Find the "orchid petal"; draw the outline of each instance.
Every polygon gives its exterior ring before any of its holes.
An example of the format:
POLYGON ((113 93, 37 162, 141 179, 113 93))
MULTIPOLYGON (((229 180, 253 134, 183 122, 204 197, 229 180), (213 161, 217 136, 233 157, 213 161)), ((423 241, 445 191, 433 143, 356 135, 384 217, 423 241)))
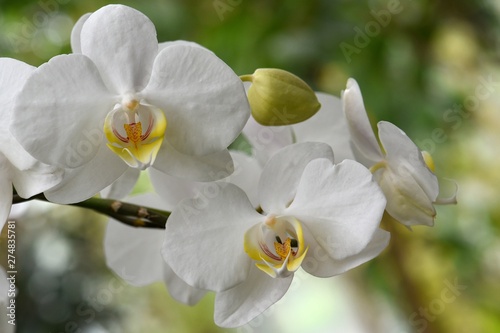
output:
POLYGON ((108 198, 121 199, 127 196, 132 190, 136 184, 141 172, 140 170, 132 168, 128 168, 120 177, 109 186, 105 188, 105 189, 101 191, 101 197, 108 198))
POLYGON ((306 241, 310 247, 308 254, 302 264, 303 269, 310 274, 320 278, 330 277, 341 274, 366 262, 378 256, 388 245, 390 238, 390 233, 381 229, 377 229, 374 234, 368 245, 357 254, 340 259, 331 258, 320 243, 316 242, 313 236, 305 229, 306 241))
POLYGON ((19 170, 27 170, 40 163, 26 152, 22 146, 16 141, 8 129, 12 118, 15 98, 22 88, 28 78, 36 68, 20 61, 8 58, 0 58, 0 103, 3 107, 2 115, 3 119, 0 125, 0 141, 2 144, 0 147, 0 153, 6 157, 9 163, 19 170))
POLYGON ((111 184, 123 174, 128 168, 126 164, 108 149, 105 145, 102 145, 94 158, 86 164, 76 169, 66 169, 63 179, 58 185, 44 193, 48 200, 54 202, 62 204, 69 204, 85 200, 93 196, 111 184))
POLYGON ((63 170, 58 168, 41 163, 35 160, 29 155, 24 150, 16 141, 11 138, 3 138, 3 144, 9 145, 9 151, 15 153, 17 156, 13 163, 7 159, 0 163, 8 164, 12 165, 5 174, 10 179, 11 183, 10 188, 13 185, 20 197, 24 198, 28 198, 51 188, 58 184, 63 179, 63 170))
POLYGON ((26 170, 20 171, 16 169, 12 170, 12 182, 18 194, 23 198, 28 198, 47 190, 59 184, 63 177, 63 170, 54 167, 39 163, 38 163, 31 168, 26 170))
POLYGON ((84 24, 81 31, 81 52, 93 60, 99 70, 107 87, 112 91, 119 94, 141 91, 149 80, 154 60, 158 52, 158 42, 156 38, 156 31, 152 22, 142 13, 130 7, 119 5, 108 5, 91 14, 84 24))
POLYGON ((238 151, 230 151, 231 156, 234 164, 234 172, 223 180, 236 185, 243 190, 254 207, 259 207, 258 188, 259 180, 262 172, 262 168, 257 159, 242 152, 238 151))
POLYGON ((252 117, 250 117, 242 132, 246 139, 248 140, 252 147, 252 152, 256 157, 262 166, 278 151, 284 147, 293 144, 293 136, 292 127, 288 126, 264 126, 260 124, 252 117))
POLYGON ((227 148, 230 143, 234 141, 241 131, 250 114, 249 108, 242 82, 236 74, 223 62, 212 53, 202 48, 183 45, 172 45, 160 52, 155 61, 150 82, 142 93, 147 102, 160 108, 165 112, 169 127, 166 132, 166 139, 175 149, 184 154, 200 156, 218 152, 227 148))
POLYGON ((7 130, 6 126, 10 125, 13 110, 15 97, 25 84, 28 77, 32 74, 35 69, 36 68, 23 62, 9 58, 0 58, 0 102, 2 106, 2 121, 0 125, 2 132, 7 130))
POLYGON ((135 286, 142 286, 163 280, 163 266, 164 262, 161 256, 161 249, 164 237, 164 233, 160 230, 150 229, 136 228, 125 225, 117 221, 110 219, 107 225, 104 241, 104 252, 107 266, 111 268, 114 272, 127 282, 135 286))
POLYGON ((204 183, 191 181, 186 179, 171 176, 154 168, 150 168, 148 171, 151 182, 156 192, 162 199, 164 203, 163 209, 170 211, 174 209, 177 204, 184 199, 193 197, 202 192, 204 183))
MULTIPOLYGON (((13 59, 5 58, 0 58, 0 102, 4 107, 4 121, 0 126, 0 140, 3 144, 0 148, 0 155, 5 156, 0 159, 0 163, 4 164, 5 171, 3 176, 9 178, 9 182, 12 182, 18 194, 22 197, 26 198, 39 193, 57 184, 60 180, 62 176, 62 171, 41 163, 28 154, 24 149, 14 138, 7 127, 11 122, 14 110, 14 99, 25 83, 27 79, 33 72, 35 68, 22 62, 13 59)), ((8 187, 12 192, 12 183, 8 187)))
MULTIPOLYGON (((201 193, 206 193, 208 197, 213 193, 219 190, 219 183, 207 182, 197 182, 182 178, 171 176, 153 168, 149 168, 149 173, 151 177, 151 181, 157 193, 164 199, 165 203, 164 209, 171 210, 182 200, 186 198, 193 197, 201 193)), ((254 207, 258 207, 257 186, 261 168, 257 161, 253 158, 241 152, 230 151, 230 153, 235 165, 235 171, 227 177, 223 178, 223 182, 229 182, 236 185, 245 191, 250 201, 254 207)))
POLYGON ((369 121, 364 105, 363 100, 359 86, 354 79, 350 78, 347 83, 346 90, 343 91, 341 98, 345 115, 350 132, 352 140, 362 154, 367 158, 373 162, 380 161, 383 157, 381 150, 369 121))
POLYGON ((407 226, 416 225, 422 225, 433 226, 436 213, 433 202, 422 189, 414 177, 413 169, 409 169, 404 165, 400 165, 396 171, 389 168, 389 167, 380 174, 375 175, 378 179, 379 184, 387 199, 387 205, 386 210, 392 217, 407 226))
POLYGON ((21 171, 28 170, 38 165, 43 165, 35 159, 25 151, 23 147, 19 144, 8 130, 9 129, 0 130, 0 142, 2 142, 0 149, 0 153, 5 157, 8 162, 5 162, 12 165, 16 169, 21 171))
POLYGON ((80 54, 82 53, 81 48, 81 32, 84 24, 90 16, 93 13, 87 13, 83 15, 77 20, 77 21, 74 26, 71 33, 71 41, 70 41, 72 52, 76 54, 80 54))
POLYGON ((237 327, 245 324, 263 312, 269 307, 281 299, 288 289, 293 279, 293 274, 288 277, 273 279, 253 265, 247 279, 242 283, 228 290, 216 294, 214 319, 216 324, 222 327, 237 327))
POLYGON ((162 252, 164 258, 177 275, 190 285, 197 288, 211 290, 219 292, 233 287, 246 280, 251 264, 251 260, 244 251, 243 240, 246 230, 264 218, 254 210, 243 191, 233 184, 224 184, 219 193, 211 197, 201 195, 195 198, 182 200, 170 216, 166 228, 166 236, 162 252))
POLYGON ((439 185, 436 177, 432 171, 428 168, 419 149, 403 131, 391 123, 383 121, 378 123, 379 133, 379 137, 386 152, 386 159, 391 169, 396 170, 401 166, 409 170, 415 180, 432 202, 436 199, 439 193, 439 185))
POLYGON ((210 52, 213 53, 212 51, 208 49, 197 43, 190 41, 180 40, 176 40, 174 41, 170 41, 159 43, 158 48, 158 50, 159 52, 168 47, 176 45, 181 45, 193 47, 198 47, 210 52))
POLYGON ((105 116, 112 108, 114 103, 113 98, 107 91, 94 64, 86 56, 73 54, 57 56, 37 69, 28 80, 19 94, 15 104, 13 115, 13 121, 10 128, 13 134, 23 147, 35 158, 47 164, 70 168, 77 168, 92 159, 96 154, 103 140, 102 127, 105 116))
POLYGON ((374 162, 375 161, 371 160, 361 153, 357 146, 356 146, 352 140, 351 139, 350 144, 351 150, 354 156, 354 158, 353 159, 358 162, 365 166, 365 167, 370 168, 374 166, 374 162))
POLYGON ((163 279, 171 296, 178 301, 188 305, 193 305, 199 302, 201 299, 207 292, 206 290, 198 289, 190 286, 175 274, 175 272, 163 261, 163 279))
POLYGON ((28 198, 51 188, 56 185, 62 180, 63 174, 62 169, 44 164, 36 160, 24 150, 24 149, 11 135, 7 130, 0 132, 0 142, 2 142, 2 147, 0 147, 0 155, 4 155, 2 163, 11 166, 6 169, 5 174, 12 182, 18 194, 23 198, 28 198))
POLYGON ((351 160, 346 160, 336 165, 325 159, 317 159, 309 163, 305 169, 297 189, 295 199, 284 214, 294 217, 306 225, 316 242, 320 244, 332 259, 340 260, 357 254, 365 248, 372 238, 380 223, 386 203, 385 197, 377 184, 373 181, 371 173, 361 164, 351 160))
MULTIPOLYGON (((207 291, 194 288, 188 285, 174 273, 170 267, 162 260, 161 251, 165 233, 161 230, 143 229, 133 228, 122 224, 110 219, 107 227, 104 242, 104 246, 107 265, 117 274, 126 281, 131 284, 137 286, 144 286, 159 281, 164 281, 171 296, 181 302, 191 305, 196 304, 207 291)), ((156 195, 149 193, 128 198, 131 203, 160 209, 164 209, 163 200, 156 195)))
POLYGON ((259 198, 262 209, 267 213, 280 214, 290 203, 293 199, 295 195, 304 169, 309 162, 318 158, 325 158, 333 161, 333 153, 329 145, 322 143, 316 143, 308 142, 306 143, 300 143, 285 147, 278 152, 268 161, 263 170, 259 184, 259 198))
POLYGON ((310 141, 327 143, 331 146, 334 152, 336 162, 340 162, 345 159, 355 159, 350 144, 350 135, 342 108, 342 104, 340 99, 331 95, 317 92, 316 95, 321 105, 321 109, 313 116, 304 122, 293 125, 293 130, 297 142, 303 142, 310 141))
POLYGON ((227 150, 225 150, 215 153, 202 156, 194 156, 184 154, 178 151, 167 142, 164 141, 157 156, 153 167, 167 174, 181 178, 189 179, 195 181, 215 181, 229 176, 234 171, 232 158, 227 150))

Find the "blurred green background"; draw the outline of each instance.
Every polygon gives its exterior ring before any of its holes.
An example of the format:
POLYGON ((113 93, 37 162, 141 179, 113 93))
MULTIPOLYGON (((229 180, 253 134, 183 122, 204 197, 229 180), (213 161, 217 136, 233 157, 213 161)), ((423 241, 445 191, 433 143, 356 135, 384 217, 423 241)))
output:
MULTIPOLYGON (((245 327, 228 331, 213 325, 213 294, 192 308, 174 302, 160 283, 142 288, 128 287, 107 269, 103 258, 102 241, 106 218, 82 209, 35 203, 17 217, 18 243, 18 333, 69 332, 94 333, 115 332, 368 332, 395 333, 428 332, 500 332, 500 4, 497 0, 381 1, 315 0, 305 1, 243 0, 153 0, 122 2, 145 13, 157 27, 159 41, 192 40, 212 50, 239 74, 250 74, 257 68, 278 67, 297 74, 317 90, 339 95, 349 77, 354 77, 361 86, 366 106, 374 121, 388 120, 404 130, 420 147, 433 153, 438 176, 457 180, 460 187, 457 206, 440 206, 434 228, 417 227, 410 231, 396 225, 390 247, 374 260, 340 277, 320 279, 300 274, 283 300, 245 327)), ((69 39, 72 26, 82 14, 93 11, 109 3, 101 0, 0 0, 0 57, 12 57, 38 66, 57 54, 70 52, 69 39)), ((5 245, 5 229, 1 241, 5 245)))

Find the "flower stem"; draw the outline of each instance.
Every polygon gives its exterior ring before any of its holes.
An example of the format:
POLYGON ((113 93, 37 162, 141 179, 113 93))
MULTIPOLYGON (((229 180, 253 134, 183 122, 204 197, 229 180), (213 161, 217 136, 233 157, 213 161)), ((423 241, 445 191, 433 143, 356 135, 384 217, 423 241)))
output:
MULTIPOLYGON (((168 218, 170 216, 170 212, 137 205, 112 199, 98 198, 94 197, 84 201, 72 204, 70 205, 93 210, 99 213, 107 215, 123 223, 134 227, 155 228, 164 229, 168 218)), ((22 198, 14 192, 13 199, 13 204, 34 200, 50 202, 42 193, 29 198, 22 198)))

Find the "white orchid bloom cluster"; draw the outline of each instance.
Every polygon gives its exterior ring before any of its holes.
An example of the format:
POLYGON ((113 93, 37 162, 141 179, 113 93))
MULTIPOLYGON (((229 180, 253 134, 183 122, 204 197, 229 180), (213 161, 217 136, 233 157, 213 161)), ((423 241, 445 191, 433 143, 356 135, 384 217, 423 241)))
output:
MULTIPOLYGON (((436 214, 433 204, 454 202, 454 196, 446 200, 438 200, 439 186, 430 155, 421 152, 401 130, 387 122, 379 122, 380 147, 371 128, 357 83, 350 78, 341 98, 314 92, 302 80, 283 70, 265 69, 240 77, 212 52, 194 43, 185 41, 158 43, 153 23, 139 11, 123 5, 109 5, 81 18, 72 31, 72 54, 56 56, 38 69, 11 59, 0 59, 0 98, 4 105, 0 152, 1 224, 6 221, 14 195, 25 199, 42 192, 46 200, 63 205, 93 199, 99 194, 114 199, 125 197, 135 185, 141 170, 147 170, 156 193, 126 198, 127 202, 167 212, 165 230, 132 228, 113 220, 109 221, 105 242, 106 263, 119 275, 132 284, 145 285, 162 279, 175 299, 193 305, 208 291, 216 292, 215 323, 225 327, 237 327, 245 324, 281 298, 286 293, 297 269, 318 277, 329 277, 343 273, 376 257, 389 243, 390 233, 379 227, 385 212, 405 225, 432 225, 436 214), (228 148, 241 134, 252 147, 251 155, 228 148)), ((117 218, 123 203, 115 200, 108 215, 117 218)), ((142 208, 137 211, 137 221, 148 215, 142 208)))

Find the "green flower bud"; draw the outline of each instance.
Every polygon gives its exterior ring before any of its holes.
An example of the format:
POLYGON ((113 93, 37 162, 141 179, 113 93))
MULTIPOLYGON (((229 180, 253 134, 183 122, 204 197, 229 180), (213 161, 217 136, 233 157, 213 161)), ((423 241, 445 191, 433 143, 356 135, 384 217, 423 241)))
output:
POLYGON ((257 122, 263 125, 270 126, 289 125, 299 123, 311 117, 319 110, 321 106, 314 92, 303 80, 291 73, 280 69, 257 69, 253 75, 245 75, 240 78, 244 81, 251 81, 252 83, 248 91, 248 98, 252 113, 252 115, 257 122))

